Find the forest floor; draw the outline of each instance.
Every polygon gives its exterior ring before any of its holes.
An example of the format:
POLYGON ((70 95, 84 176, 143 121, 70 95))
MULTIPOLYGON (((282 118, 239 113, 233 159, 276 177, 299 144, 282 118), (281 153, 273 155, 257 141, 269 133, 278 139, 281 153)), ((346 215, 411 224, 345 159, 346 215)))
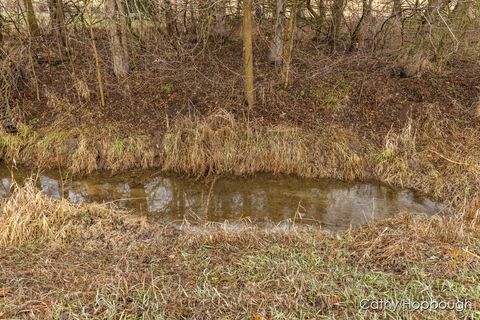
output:
POLYGON ((3 234, 20 235, 3 241, 0 253, 0 318, 141 318, 192 318, 311 319, 329 315, 338 318, 447 318, 469 317, 469 313, 447 312, 414 312, 405 309, 381 312, 358 311, 361 299, 470 300, 478 311, 480 298, 479 278, 480 254, 478 220, 480 213, 480 120, 473 105, 480 94, 480 65, 462 57, 415 78, 402 79, 396 75, 394 54, 375 57, 360 54, 327 56, 315 48, 297 48, 289 87, 283 90, 276 70, 264 60, 267 53, 256 47, 256 107, 248 114, 243 102, 241 68, 241 43, 233 41, 198 54, 143 54, 156 51, 151 48, 132 49, 132 71, 127 82, 116 81, 111 71, 107 39, 97 38, 106 104, 100 107, 94 58, 88 46, 78 46, 74 64, 58 64, 40 43, 35 50, 35 77, 19 80, 11 103, 22 123, 18 134, 0 134, 0 150, 6 164, 23 164, 38 168, 62 168, 73 174, 87 174, 97 170, 119 171, 151 167, 196 176, 223 174, 249 175, 258 172, 293 174, 303 177, 354 180, 376 179, 389 185, 415 189, 445 203, 451 212, 445 217, 422 218, 405 215, 379 222, 336 236, 315 233, 248 230, 236 233, 205 229, 206 233, 178 232, 169 228, 94 214, 96 210, 62 203, 77 218, 61 224, 73 229, 46 228, 51 231, 26 233, 36 218, 19 225, 25 228, 10 229, 20 206, 51 217, 58 203, 32 196, 10 201, 11 210, 4 209, 2 214, 13 217, 0 224, 3 234), (68 240, 79 219, 81 231, 68 240))

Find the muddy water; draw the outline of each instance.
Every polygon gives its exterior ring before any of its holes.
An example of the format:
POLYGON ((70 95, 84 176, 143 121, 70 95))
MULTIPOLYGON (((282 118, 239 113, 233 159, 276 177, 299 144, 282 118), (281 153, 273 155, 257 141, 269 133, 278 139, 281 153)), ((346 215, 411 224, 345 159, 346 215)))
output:
MULTIPOLYGON (((263 174, 248 178, 224 177, 206 181, 162 174, 149 171, 144 171, 114 176, 107 174, 95 174, 86 178, 74 180, 62 178, 60 174, 55 172, 42 172, 38 178, 38 185, 47 195, 58 199, 64 196, 74 203, 91 202, 115 202, 118 206, 130 209, 139 214, 147 214, 151 219, 178 224, 185 220, 192 221, 212 221, 216 222, 237 221, 245 218, 260 225, 274 225, 281 222, 294 221, 298 224, 316 225, 320 224, 327 228, 336 229, 363 224, 371 220, 393 215, 403 211, 432 214, 440 211, 443 206, 409 190, 396 190, 377 183, 348 183, 332 180, 313 180, 263 174)), ((10 189, 12 173, 4 167, 0 172, 0 197, 7 197, 10 189)), ((16 171, 12 175, 20 181, 31 174, 26 171, 16 171)))

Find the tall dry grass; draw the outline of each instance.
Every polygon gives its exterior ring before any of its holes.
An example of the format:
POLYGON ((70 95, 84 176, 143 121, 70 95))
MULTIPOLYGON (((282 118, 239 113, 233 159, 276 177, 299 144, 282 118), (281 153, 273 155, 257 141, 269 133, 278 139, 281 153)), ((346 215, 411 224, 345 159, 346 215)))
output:
POLYGON ((41 243, 61 245, 71 243, 81 243, 86 246, 102 244, 108 246, 115 246, 123 244, 127 244, 139 235, 143 222, 126 216, 124 211, 120 211, 103 205, 94 203, 77 205, 70 203, 67 199, 57 200, 44 195, 37 187, 33 178, 28 178, 22 186, 14 183, 12 195, 2 203, 0 214, 0 247, 14 246, 16 247, 41 243), (133 234, 129 233, 130 230, 137 230, 133 234))
POLYGON ((480 214, 480 146, 478 142, 478 130, 464 128, 461 123, 453 119, 444 119, 437 108, 433 107, 425 110, 424 118, 408 121, 402 129, 397 131, 392 131, 384 138, 384 145, 379 154, 375 168, 375 175, 377 179, 392 185, 403 187, 414 188, 441 200, 448 205, 453 213, 478 221, 480 214))
POLYGON ((175 126, 165 135, 163 146, 162 169, 194 175, 223 174, 232 173, 238 175, 247 175, 259 172, 268 172, 297 175, 303 177, 328 177, 349 180, 353 180, 363 177, 364 171, 361 156, 354 148, 354 144, 358 142, 355 136, 347 129, 330 127, 326 128, 319 133, 314 134, 300 129, 281 127, 264 127, 234 119, 233 115, 222 111, 203 119, 197 119, 187 118, 177 121, 175 126))

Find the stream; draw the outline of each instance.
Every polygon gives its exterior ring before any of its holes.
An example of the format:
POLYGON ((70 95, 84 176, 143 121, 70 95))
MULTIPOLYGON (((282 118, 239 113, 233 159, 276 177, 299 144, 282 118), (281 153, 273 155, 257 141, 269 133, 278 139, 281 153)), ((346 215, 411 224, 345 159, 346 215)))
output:
MULTIPOLYGON (((148 171, 135 171, 118 175, 111 175, 107 173, 96 173, 84 178, 74 179, 63 178, 57 171, 47 171, 38 174, 37 183, 43 192, 49 196, 58 199, 65 197, 74 203, 93 202, 112 202, 122 208, 130 209, 136 214, 148 215, 150 219, 181 226, 184 221, 199 222, 236 222, 246 219, 257 225, 265 227, 288 223, 307 225, 319 225, 327 229, 342 229, 363 224, 374 219, 379 219, 407 211, 415 213, 435 214, 443 210, 443 205, 408 189, 394 189, 376 182, 345 182, 328 179, 305 179, 288 176, 261 174, 246 178, 225 176, 212 179, 195 179, 161 173, 148 171)), ((12 172, 4 166, 0 171, 0 198, 4 199, 9 195, 13 175, 18 182, 33 174, 27 170, 16 170, 12 172)))

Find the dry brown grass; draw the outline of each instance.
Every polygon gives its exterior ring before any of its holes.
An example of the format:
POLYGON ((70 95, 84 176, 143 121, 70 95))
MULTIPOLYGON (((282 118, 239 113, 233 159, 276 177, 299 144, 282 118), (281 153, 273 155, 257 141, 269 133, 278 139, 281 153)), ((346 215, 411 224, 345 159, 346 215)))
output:
POLYGON ((480 270, 480 258, 478 250, 480 246, 480 239, 477 232, 479 228, 466 224, 460 217, 443 216, 437 216, 429 218, 404 214, 395 218, 366 225, 353 232, 351 244, 352 251, 356 253, 355 258, 361 262, 382 270, 402 272, 410 266, 421 263, 428 265, 429 271, 439 274, 457 272, 459 267, 468 268, 474 271, 480 270))
POLYGON ((0 246, 6 247, 11 246, 23 246, 41 243, 63 245, 71 243, 82 243, 87 246, 96 243, 98 246, 99 240, 109 246, 127 243, 133 239, 129 235, 129 231, 136 229, 133 238, 138 235, 143 223, 142 221, 127 217, 125 212, 94 203, 77 205, 69 202, 65 199, 55 200, 43 194, 35 185, 34 179, 30 178, 21 186, 14 184, 12 194, 7 200, 3 200, 0 216, 0 246))
POLYGON ((162 169, 194 175, 224 174, 231 173, 238 175, 247 175, 259 172, 268 172, 297 175, 303 177, 329 177, 350 180, 357 179, 363 176, 362 162, 359 154, 354 150, 353 145, 357 142, 352 133, 345 129, 332 127, 326 128, 319 133, 315 134, 299 129, 279 127, 264 127, 236 120, 231 114, 222 111, 203 119, 194 119, 188 118, 177 121, 176 125, 165 136, 163 145, 164 151, 162 169))
POLYGON ((57 123, 51 128, 34 132, 25 127, 21 128, 19 135, 12 135, 0 132, 0 152, 8 163, 24 164, 43 169, 56 168, 62 168, 71 173, 77 175, 87 174, 97 170, 110 170, 114 172, 138 168, 149 168, 158 165, 158 154, 148 136, 138 135, 127 137, 108 127, 100 130, 95 130, 87 128, 77 128, 67 129, 57 123))
POLYGON ((329 125, 314 131, 278 126, 264 126, 251 122, 235 119, 233 115, 223 110, 203 118, 186 117, 177 120, 160 142, 147 135, 126 135, 109 126, 103 129, 77 128, 65 129, 59 124, 34 132, 23 126, 18 135, 0 134, 0 149, 6 161, 46 168, 61 167, 73 174, 87 174, 97 170, 110 170, 114 172, 138 168, 160 167, 164 170, 196 176, 223 174, 250 175, 259 172, 269 172, 315 178, 332 178, 346 180, 375 179, 394 186, 416 189, 445 203, 453 213, 475 219, 480 215, 480 149, 478 143, 479 130, 472 127, 464 128, 460 119, 446 119, 435 105, 426 107, 422 117, 408 120, 403 128, 390 130, 380 145, 376 138, 361 139, 355 131, 341 127, 329 125))
MULTIPOLYGON (((365 226, 352 232, 332 237, 319 232, 283 231, 262 231, 252 228, 231 232, 217 226, 197 232, 193 229, 183 232, 150 225, 152 232, 141 232, 139 227, 130 229, 122 235, 130 241, 110 241, 111 229, 105 229, 103 237, 91 237, 88 247, 81 241, 62 242, 62 246, 45 246, 45 242, 22 247, 8 246, 0 249, 0 285, 0 317, 15 318, 25 315, 33 319, 70 318, 104 318, 183 319, 187 318, 284 319, 315 319, 325 317, 344 319, 370 319, 384 316, 383 311, 361 311, 358 303, 363 299, 398 299, 454 301, 464 299, 479 304, 478 277, 480 270, 478 229, 458 228, 458 222, 432 218, 404 215, 365 226)), ((408 309, 384 311, 392 319, 408 318, 429 319, 441 317, 445 319, 457 319, 460 314, 450 311, 427 311, 419 313, 408 309)), ((89 224, 77 223, 83 235, 103 220, 97 216, 89 224)), ((463 314, 475 318, 475 310, 468 309, 463 314)), ((123 222, 117 230, 131 225, 123 222)))
POLYGON ((460 120, 443 118, 440 112, 435 106, 425 109, 425 117, 414 121, 410 120, 403 129, 397 132, 391 131, 385 138, 384 147, 377 156, 377 164, 375 168, 375 174, 378 179, 392 185, 417 189, 442 201, 451 208, 454 213, 472 218, 479 217, 480 207, 480 147, 478 143, 479 129, 463 128, 460 120))

